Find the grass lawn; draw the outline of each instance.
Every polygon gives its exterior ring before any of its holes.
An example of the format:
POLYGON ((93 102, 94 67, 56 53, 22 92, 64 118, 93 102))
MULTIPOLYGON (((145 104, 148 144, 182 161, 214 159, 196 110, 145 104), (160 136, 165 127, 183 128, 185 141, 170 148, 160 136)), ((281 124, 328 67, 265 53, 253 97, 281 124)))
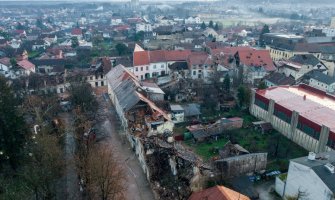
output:
POLYGON ((244 128, 234 130, 223 133, 221 138, 217 141, 206 142, 200 143, 196 143, 189 141, 184 142, 189 146, 200 156, 205 160, 210 160, 213 156, 217 156, 218 152, 213 150, 222 148, 227 141, 229 140, 240 145, 252 153, 263 152, 268 152, 268 169, 285 171, 288 168, 289 160, 295 158, 299 157, 306 156, 308 152, 304 149, 287 138, 278 132, 274 130, 269 133, 263 134, 255 130, 250 125, 252 121, 257 121, 257 119, 249 114, 245 112, 240 112, 236 110, 232 110, 225 113, 221 113, 219 118, 224 117, 229 117, 236 116, 244 118, 244 128))
POLYGON ((222 148, 228 141, 228 139, 224 138, 220 138, 216 141, 207 142, 197 143, 193 143, 193 141, 186 141, 186 144, 192 148, 195 153, 202 157, 202 158, 207 161, 213 157, 218 156, 218 152, 217 150, 222 148))
POLYGON ((37 56, 41 53, 37 51, 33 51, 28 53, 28 57, 32 59, 33 58, 37 57, 37 56))

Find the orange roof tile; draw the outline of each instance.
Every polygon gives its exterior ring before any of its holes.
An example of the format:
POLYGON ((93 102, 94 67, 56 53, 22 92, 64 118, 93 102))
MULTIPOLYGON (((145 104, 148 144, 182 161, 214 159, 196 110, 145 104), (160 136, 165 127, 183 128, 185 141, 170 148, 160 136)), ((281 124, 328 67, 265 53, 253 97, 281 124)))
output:
POLYGON ((205 200, 203 199, 210 200, 250 200, 250 198, 246 196, 228 188, 223 186, 215 186, 201 191, 192 193, 192 194, 189 199, 190 200, 205 200))

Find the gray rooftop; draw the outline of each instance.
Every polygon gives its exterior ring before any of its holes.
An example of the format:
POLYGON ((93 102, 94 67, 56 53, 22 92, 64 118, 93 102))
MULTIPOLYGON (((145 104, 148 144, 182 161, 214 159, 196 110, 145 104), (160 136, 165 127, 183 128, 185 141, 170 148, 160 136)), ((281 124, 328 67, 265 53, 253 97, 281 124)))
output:
POLYGON ((171 110, 174 111, 184 111, 184 110, 182 106, 178 104, 173 104, 175 105, 170 105, 171 110))
POLYGON ((200 106, 199 104, 191 103, 192 104, 187 104, 182 106, 184 110, 184 113, 185 117, 196 116, 200 115, 201 114, 200 110, 200 106))
POLYGON ((128 111, 134 107, 140 100, 139 96, 135 93, 138 87, 138 83, 134 77, 126 70, 124 66, 120 65, 119 65, 115 67, 107 74, 107 81, 108 81, 111 88, 115 93, 120 104, 120 105, 124 111, 128 111))
POLYGON ((327 84, 328 85, 335 83, 335 78, 327 75, 319 71, 312 71, 308 76, 311 78, 323 83, 327 84))
POLYGON ((295 162, 306 166, 311 168, 327 186, 332 192, 335 192, 335 173, 331 173, 326 169, 324 165, 328 163, 332 163, 334 166, 335 162, 335 151, 330 151, 332 152, 327 152, 321 153, 316 155, 316 159, 313 161, 306 159, 309 157, 299 157, 301 158, 292 159, 291 162, 295 162))

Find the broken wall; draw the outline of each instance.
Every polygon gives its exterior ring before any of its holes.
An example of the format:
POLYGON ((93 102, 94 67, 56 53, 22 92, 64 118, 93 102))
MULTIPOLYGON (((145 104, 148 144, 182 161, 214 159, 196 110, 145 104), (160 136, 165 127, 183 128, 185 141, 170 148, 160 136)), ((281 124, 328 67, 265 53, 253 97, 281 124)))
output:
POLYGON ((231 157, 220 160, 215 161, 215 166, 217 170, 221 173, 223 177, 228 178, 238 176, 244 174, 256 172, 258 172, 266 169, 267 161, 267 153, 252 153, 254 154, 249 154, 231 157))

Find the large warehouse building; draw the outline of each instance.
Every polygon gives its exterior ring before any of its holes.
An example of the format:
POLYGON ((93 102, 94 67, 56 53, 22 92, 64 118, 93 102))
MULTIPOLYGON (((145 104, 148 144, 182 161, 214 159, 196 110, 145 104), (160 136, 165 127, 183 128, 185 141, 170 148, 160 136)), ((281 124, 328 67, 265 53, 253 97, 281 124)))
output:
POLYGON ((315 152, 321 152, 335 150, 335 96, 332 96, 324 92, 303 84, 298 86, 283 86, 273 87, 262 90, 254 90, 252 94, 250 110, 251 114, 266 121, 271 123, 273 127, 287 137, 307 150, 315 152))

